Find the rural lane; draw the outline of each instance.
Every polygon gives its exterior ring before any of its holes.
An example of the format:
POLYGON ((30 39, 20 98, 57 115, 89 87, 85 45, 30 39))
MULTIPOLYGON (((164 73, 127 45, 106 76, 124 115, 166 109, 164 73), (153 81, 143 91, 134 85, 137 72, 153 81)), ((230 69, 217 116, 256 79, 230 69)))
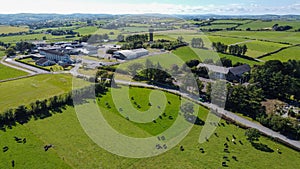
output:
POLYGON ((254 128, 258 130, 262 133, 273 138, 275 138, 289 144, 300 151, 300 141, 292 140, 283 135, 272 130, 259 124, 246 119, 226 110, 215 105, 210 103, 204 103, 197 100, 200 99, 185 93, 181 93, 180 91, 176 90, 163 88, 143 83, 135 82, 131 82, 120 80, 115 80, 117 84, 131 85, 133 86, 148 87, 161 90, 180 95, 189 99, 191 99, 198 103, 207 107, 213 110, 217 110, 218 113, 221 114, 227 118, 228 118, 245 126, 250 128, 254 128))

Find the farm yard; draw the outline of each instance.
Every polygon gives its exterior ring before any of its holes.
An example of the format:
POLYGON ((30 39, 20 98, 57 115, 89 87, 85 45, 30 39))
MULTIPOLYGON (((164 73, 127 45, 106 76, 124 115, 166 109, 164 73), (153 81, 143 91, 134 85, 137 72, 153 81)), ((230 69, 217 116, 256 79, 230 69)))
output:
MULTIPOLYGON (((1 135, 0 145, 9 147, 8 152, 0 152, 1 161, 0 168, 4 168, 11 164, 11 160, 14 160, 17 168, 20 166, 27 168, 41 168, 46 163, 50 164, 45 168, 116 168, 120 167, 129 168, 175 168, 179 166, 185 168, 196 168, 200 167, 217 168, 221 168, 224 161, 231 168, 267 168, 272 165, 276 165, 277 168, 296 168, 299 164, 299 153, 269 139, 262 136, 257 143, 267 147, 266 151, 259 150, 251 145, 244 135, 245 130, 237 127, 222 120, 219 122, 219 126, 215 132, 208 141, 202 144, 198 143, 199 135, 203 127, 200 125, 195 125, 187 136, 180 144, 164 154, 158 156, 145 159, 133 159, 116 156, 99 147, 89 138, 81 127, 73 107, 67 107, 62 113, 54 114, 51 118, 47 118, 43 120, 31 121, 26 124, 17 126, 7 130, 6 132, 0 131, 1 135), (21 138, 26 138, 26 143, 19 143, 14 140, 14 136, 21 138), (54 146, 47 151, 42 148, 50 144, 54 146), (228 151, 224 151, 225 142, 228 147, 228 151), (280 149, 282 154, 277 153, 275 149, 280 149), (236 143, 232 142, 234 136, 236 143)), ((149 123, 138 125, 127 120, 119 114, 112 101, 110 92, 108 92, 98 101, 102 114, 108 122, 116 130, 129 136, 142 137, 147 137, 162 132, 166 126, 170 125, 175 118, 172 120, 163 116, 157 123, 149 123), (107 109, 107 104, 112 107, 107 109)), ((129 97, 133 97, 133 102, 140 104, 143 110, 148 109, 148 100, 143 98, 150 94, 150 89, 131 88, 129 97), (145 93, 141 96, 140 97, 140 93, 145 93)), ((165 111, 168 116, 171 115, 176 117, 179 110, 178 106, 170 106, 177 105, 180 101, 178 96, 166 93, 167 100, 171 102, 171 105, 167 106, 165 111)), ((199 109, 195 109, 200 119, 205 121, 208 111, 200 106, 199 109)), ((83 108, 88 108, 90 103, 78 105, 83 108)), ((116 90, 123 90, 122 87, 116 90)))

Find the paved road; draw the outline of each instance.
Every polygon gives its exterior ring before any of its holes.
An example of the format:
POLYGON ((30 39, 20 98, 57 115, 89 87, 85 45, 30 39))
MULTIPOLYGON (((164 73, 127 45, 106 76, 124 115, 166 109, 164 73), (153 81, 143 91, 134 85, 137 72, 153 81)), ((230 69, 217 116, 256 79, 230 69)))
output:
POLYGON ((13 65, 6 62, 5 61, 6 57, 3 57, 3 59, 1 59, 1 64, 5 65, 6 66, 19 70, 29 73, 31 75, 37 74, 36 73, 36 72, 26 69, 16 66, 13 65))
POLYGON ((31 66, 18 62, 17 62, 14 60, 10 58, 6 58, 4 63, 6 62, 8 63, 7 66, 11 66, 10 67, 25 71, 30 73, 31 74, 49 74, 50 72, 44 70, 31 66))
POLYGON ((297 141, 289 139, 283 135, 274 131, 268 128, 241 117, 231 112, 224 110, 224 109, 210 103, 206 103, 200 102, 197 100, 199 99, 194 96, 190 96, 189 94, 181 93, 179 91, 175 90, 167 89, 142 83, 136 82, 131 82, 119 80, 116 80, 117 83, 121 84, 137 86, 149 87, 166 91, 176 94, 178 94, 184 97, 186 97, 194 100, 198 103, 203 105, 211 109, 216 110, 221 114, 228 118, 229 118, 248 127, 258 129, 258 130, 266 135, 276 138, 290 144, 299 150, 300 150, 300 141, 297 141))

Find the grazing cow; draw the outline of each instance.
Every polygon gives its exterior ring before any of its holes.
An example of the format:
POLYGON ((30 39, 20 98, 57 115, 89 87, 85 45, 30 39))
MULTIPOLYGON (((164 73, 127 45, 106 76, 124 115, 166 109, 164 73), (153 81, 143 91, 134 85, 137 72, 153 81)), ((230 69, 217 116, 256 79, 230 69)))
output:
POLYGON ((9 150, 8 146, 4 146, 6 147, 3 147, 3 152, 7 152, 9 150))
POLYGON ((13 169, 15 166, 15 161, 13 159, 11 162, 13 169))
POLYGON ((236 161, 237 161, 237 157, 236 156, 232 156, 232 158, 236 161))
POLYGON ((25 137, 23 140, 23 144, 26 144, 27 141, 25 137))
POLYGON ((184 147, 182 146, 180 146, 180 150, 183 151, 184 151, 184 147))
POLYGON ((226 138, 226 139, 229 143, 229 138, 227 137, 226 138))
POLYGON ((227 166, 226 162, 222 162, 222 166, 226 167, 227 166))

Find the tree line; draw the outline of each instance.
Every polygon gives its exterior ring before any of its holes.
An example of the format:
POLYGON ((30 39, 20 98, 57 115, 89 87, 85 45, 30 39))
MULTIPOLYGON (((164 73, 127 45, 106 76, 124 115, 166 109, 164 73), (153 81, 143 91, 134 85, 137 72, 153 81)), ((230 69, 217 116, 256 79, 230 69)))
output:
POLYGON ((248 50, 247 45, 231 45, 229 46, 224 44, 220 42, 213 42, 212 45, 213 49, 217 51, 218 52, 222 53, 226 53, 237 56, 245 56, 245 55, 248 50))
POLYGON ((72 91, 64 94, 54 96, 47 99, 37 100, 27 105, 21 105, 15 108, 11 108, 6 110, 0 114, 0 129, 5 130, 6 127, 11 127, 16 125, 17 123, 22 124, 29 122, 32 118, 36 120, 39 119, 43 119, 51 116, 56 113, 62 113, 62 109, 66 106, 73 106, 74 102, 76 104, 80 103, 86 99, 93 99, 95 92, 97 96, 103 94, 107 91, 107 87, 102 83, 97 83, 94 85, 92 85, 78 89, 72 91))

